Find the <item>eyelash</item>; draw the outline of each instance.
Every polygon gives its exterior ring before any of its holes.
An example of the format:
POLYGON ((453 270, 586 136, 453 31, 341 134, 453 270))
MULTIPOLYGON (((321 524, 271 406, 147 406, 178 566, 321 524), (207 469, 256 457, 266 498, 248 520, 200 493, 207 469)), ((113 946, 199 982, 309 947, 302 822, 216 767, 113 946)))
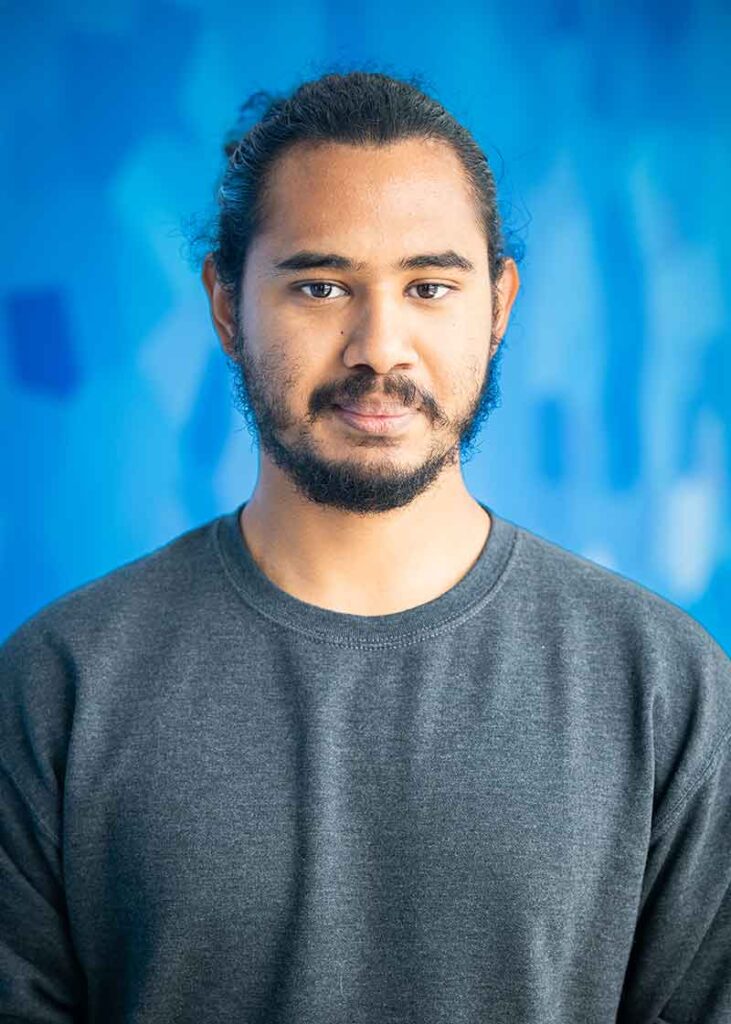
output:
MULTIPOLYGON (((306 287, 325 286, 339 288, 343 287, 332 282, 324 281, 311 282, 301 283, 293 286, 296 290, 302 292, 306 287)), ((455 290, 454 286, 447 285, 440 282, 434 282, 422 281, 410 286, 412 288, 423 286, 441 287, 451 291, 455 290)), ((328 296, 316 296, 308 295, 307 297, 313 299, 317 302, 326 302, 332 297, 328 296)), ((424 301, 430 302, 439 301, 435 296, 424 298, 424 301)), ((445 298, 444 294, 439 298, 445 298)))

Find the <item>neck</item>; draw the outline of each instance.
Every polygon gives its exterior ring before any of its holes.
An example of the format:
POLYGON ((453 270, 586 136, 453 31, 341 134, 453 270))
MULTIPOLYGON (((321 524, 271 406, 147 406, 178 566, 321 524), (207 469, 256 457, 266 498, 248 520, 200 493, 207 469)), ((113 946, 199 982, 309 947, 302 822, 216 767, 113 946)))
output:
POLYGON ((457 479, 441 481, 406 507, 365 517, 309 502, 283 481, 280 486, 263 486, 261 481, 240 515, 240 528, 257 565, 278 588, 305 602, 336 611, 362 615, 390 614, 426 603, 443 594, 463 578, 476 561, 486 542, 491 525, 490 517, 466 489, 460 472, 457 479))

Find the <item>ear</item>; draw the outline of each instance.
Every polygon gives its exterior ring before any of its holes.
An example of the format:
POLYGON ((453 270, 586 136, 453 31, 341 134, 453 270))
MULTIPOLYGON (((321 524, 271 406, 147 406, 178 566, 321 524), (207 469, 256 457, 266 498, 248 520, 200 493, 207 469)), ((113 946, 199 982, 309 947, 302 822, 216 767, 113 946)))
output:
POLYGON ((496 284, 496 296, 497 315, 494 327, 494 334, 500 341, 507 329, 513 304, 518 293, 520 285, 520 279, 516 263, 512 258, 506 258, 504 262, 502 272, 496 284))
POLYGON ((207 292, 213 324, 222 346, 229 357, 234 357, 234 343, 236 332, 236 327, 229 292, 220 284, 212 256, 210 252, 205 258, 201 275, 204 287, 207 292))

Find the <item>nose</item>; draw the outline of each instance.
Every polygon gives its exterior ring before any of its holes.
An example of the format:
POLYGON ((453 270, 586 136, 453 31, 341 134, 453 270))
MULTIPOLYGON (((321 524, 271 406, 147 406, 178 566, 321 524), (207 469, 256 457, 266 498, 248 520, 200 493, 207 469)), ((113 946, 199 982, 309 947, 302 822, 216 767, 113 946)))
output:
POLYGON ((376 373, 387 374, 395 367, 412 366, 417 359, 413 343, 413 323, 410 323, 409 312, 405 306, 405 300, 384 289, 374 289, 358 303, 354 315, 354 319, 346 330, 346 344, 343 354, 343 362, 350 368, 360 365, 369 365, 376 373))

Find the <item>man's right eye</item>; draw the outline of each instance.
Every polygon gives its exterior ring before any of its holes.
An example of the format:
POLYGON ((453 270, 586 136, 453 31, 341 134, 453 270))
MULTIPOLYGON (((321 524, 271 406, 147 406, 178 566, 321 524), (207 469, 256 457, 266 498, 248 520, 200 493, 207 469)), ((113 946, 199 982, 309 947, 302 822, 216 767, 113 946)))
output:
MULTIPOLYGON (((315 282, 303 283, 293 286, 299 291, 310 288, 315 290, 320 289, 325 289, 342 288, 340 286, 330 282, 320 281, 315 282)), ((326 299, 331 297, 330 290, 325 294, 311 294, 307 297, 318 299, 326 299)))

